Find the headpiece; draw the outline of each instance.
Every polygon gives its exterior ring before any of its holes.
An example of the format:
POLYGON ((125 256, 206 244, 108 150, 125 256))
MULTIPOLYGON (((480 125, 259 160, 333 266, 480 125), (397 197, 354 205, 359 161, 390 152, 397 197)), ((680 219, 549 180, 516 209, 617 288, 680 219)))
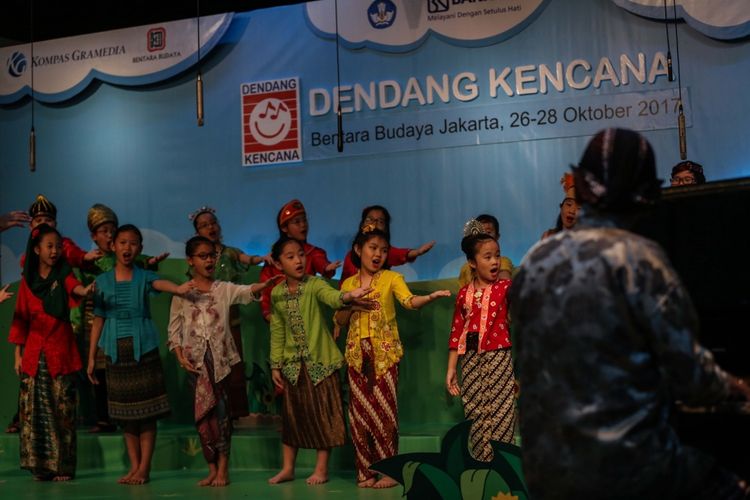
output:
POLYGON ((293 199, 283 206, 278 216, 278 227, 280 228, 284 226, 285 224, 298 215, 305 213, 305 209, 302 203, 298 199, 293 199))
POLYGON ((367 234, 377 229, 377 226, 373 223, 366 223, 368 224, 363 224, 360 230, 361 234, 367 234))
POLYGON ((560 180, 561 185, 565 194, 565 199, 570 198, 575 199, 575 190, 574 179, 573 174, 568 172, 563 175, 560 180))
POLYGON ((87 224, 90 232, 93 233, 100 226, 105 223, 113 223, 116 228, 119 225, 117 216, 113 210, 105 205, 97 203, 95 204, 89 209, 87 217, 87 224))
POLYGON ((39 194, 36 199, 31 205, 29 209, 29 215, 33 218, 37 216, 44 215, 48 216, 56 220, 57 209, 54 204, 47 199, 43 194, 39 194))
POLYGON ((477 220, 472 218, 464 224, 463 233, 464 237, 472 236, 480 234, 487 234, 482 223, 477 220))
POLYGON ((188 216, 189 220, 194 222, 199 216, 205 213, 209 213, 213 215, 215 215, 216 211, 215 209, 207 206, 201 206, 201 207, 190 214, 188 216))
POLYGON ((617 211, 652 204, 659 198, 661 181, 657 178, 653 149, 644 136, 632 130, 610 128, 599 132, 590 141, 578 166, 572 167, 574 177, 577 200, 581 203, 604 210, 617 211))

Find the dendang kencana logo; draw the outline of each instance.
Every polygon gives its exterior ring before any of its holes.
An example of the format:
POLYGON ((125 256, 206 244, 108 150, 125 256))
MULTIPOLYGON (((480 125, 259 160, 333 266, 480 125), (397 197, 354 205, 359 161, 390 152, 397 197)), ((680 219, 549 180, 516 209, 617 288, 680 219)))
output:
POLYGON ((292 118, 290 110, 284 102, 275 98, 266 98, 255 106, 249 117, 250 130, 255 139, 260 143, 268 146, 277 144, 286 138, 292 124, 292 118))
POLYGON ((21 52, 15 51, 17 52, 13 52, 6 62, 8 73, 13 77, 20 77, 25 71, 27 67, 28 63, 25 55, 21 52))
POLYGON ((241 84, 242 112, 242 141, 243 165, 249 166, 296 162, 302 161, 300 119, 299 78, 292 78, 246 83, 241 84))
POLYGON ((375 0, 369 7, 367 11, 368 20, 373 28, 378 29, 384 29, 390 27, 395 22, 396 16, 396 5, 390 0, 375 0))
POLYGON ((147 50, 150 52, 158 51, 162 50, 166 48, 166 28, 161 27, 150 29, 147 33, 147 50))

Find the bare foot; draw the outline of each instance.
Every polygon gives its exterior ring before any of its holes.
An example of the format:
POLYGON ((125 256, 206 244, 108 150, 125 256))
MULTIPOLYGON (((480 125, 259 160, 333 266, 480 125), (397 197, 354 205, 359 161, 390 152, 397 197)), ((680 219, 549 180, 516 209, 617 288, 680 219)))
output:
POLYGON ((357 483, 358 488, 371 488, 376 483, 376 479, 374 476, 363 481, 357 483))
POLYGON ((376 489, 382 489, 394 487, 399 483, 388 476, 383 475, 372 487, 376 489))
POLYGON ((137 473, 132 476, 131 477, 126 484, 133 485, 142 485, 148 483, 150 479, 148 475, 142 475, 137 473))
POLYGON ((53 477, 52 481, 59 482, 65 481, 69 481, 73 479, 72 476, 66 475, 59 475, 53 477))
POLYGON ((226 486, 230 483, 229 478, 227 474, 218 473, 215 479, 211 482, 211 486, 214 487, 222 487, 226 486))
POLYGON ((199 481, 197 484, 202 487, 208 486, 212 486, 214 484, 212 484, 216 477, 216 472, 214 471, 209 473, 209 475, 205 478, 199 481))
POLYGON ((316 485, 323 484, 328 482, 328 478, 327 474, 324 474, 315 472, 309 476, 306 480, 306 484, 311 485, 316 485))
POLYGON ((268 480, 268 484, 278 484, 283 482, 290 481, 294 479, 294 472, 285 470, 282 469, 279 473, 268 480))
POLYGON ((134 469, 134 470, 129 471, 126 475, 120 478, 116 481, 120 484, 128 484, 132 477, 136 474, 137 470, 138 469, 134 469))

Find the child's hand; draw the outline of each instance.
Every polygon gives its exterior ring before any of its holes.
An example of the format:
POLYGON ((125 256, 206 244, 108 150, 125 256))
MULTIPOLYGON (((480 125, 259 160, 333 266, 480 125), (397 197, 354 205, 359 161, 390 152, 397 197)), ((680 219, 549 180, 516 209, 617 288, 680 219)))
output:
POLYGON ((13 296, 13 292, 8 292, 7 290, 10 285, 8 284, 1 289, 0 290, 0 303, 4 302, 4 301, 13 296))
POLYGON ((177 287, 176 294, 182 296, 186 295, 190 292, 196 288, 196 286, 194 280, 190 280, 182 284, 177 287))
POLYGON ((341 260, 337 260, 330 263, 324 268, 324 272, 329 273, 327 272, 332 272, 342 265, 342 261, 341 260))
POLYGON ((370 287, 366 288, 359 287, 354 289, 349 292, 351 298, 354 299, 358 299, 367 295, 373 291, 374 290, 370 287))
POLYGON ((275 387, 279 393, 283 391, 284 387, 284 383, 283 376, 280 369, 272 369, 271 373, 273 382, 275 387))
POLYGON ((95 249, 90 251, 85 254, 83 260, 87 262, 95 261, 96 260, 102 257, 105 254, 98 248, 95 249))
POLYGON ((198 375, 200 374, 200 370, 196 369, 194 365, 186 358, 183 355, 182 357, 178 357, 178 362, 182 368, 186 370, 188 372, 198 375))
POLYGON ((87 370, 87 374, 89 381, 93 384, 98 386, 99 382, 95 374, 94 375, 95 361, 93 358, 89 358, 87 370))
POLYGON ((268 254, 260 256, 261 255, 255 257, 258 259, 256 265, 264 264, 269 266, 273 266, 273 261, 272 257, 270 253, 268 253, 268 254))
POLYGON ((157 264, 167 258, 170 254, 171 253, 168 252, 149 258, 147 262, 149 266, 153 266, 157 264))
POLYGON ((94 282, 92 282, 87 286, 83 288, 84 295, 82 296, 88 297, 92 295, 96 290, 95 284, 95 280, 94 282))
POLYGON ((449 367, 447 371, 446 378, 446 387, 449 394, 453 396, 460 396, 460 388, 458 384, 457 377, 456 369, 449 367))
POLYGON ((433 240, 422 245, 416 249, 416 253, 418 257, 419 256, 423 255, 428 252, 433 248, 436 243, 434 240, 433 240))
POLYGON ((434 300, 441 297, 450 297, 452 293, 448 290, 439 290, 433 292, 429 294, 429 297, 430 301, 434 300))
POLYGON ((252 292, 253 294, 257 294, 267 288, 272 288, 286 277, 282 274, 280 274, 272 277, 265 281, 260 283, 256 283, 251 286, 252 292))

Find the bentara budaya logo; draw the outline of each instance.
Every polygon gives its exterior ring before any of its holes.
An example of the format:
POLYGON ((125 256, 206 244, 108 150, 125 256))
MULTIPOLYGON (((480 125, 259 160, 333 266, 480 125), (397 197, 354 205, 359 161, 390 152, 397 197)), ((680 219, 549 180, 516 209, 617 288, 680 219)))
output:
POLYGON ((21 52, 16 51, 9 57, 6 63, 7 64, 8 72, 12 77, 19 77, 25 72, 28 62, 26 56, 21 52))
POLYGON ((395 22, 396 16, 396 5, 390 0, 375 0, 369 7, 367 11, 368 19, 372 27, 376 29, 384 29, 390 27, 395 22))

